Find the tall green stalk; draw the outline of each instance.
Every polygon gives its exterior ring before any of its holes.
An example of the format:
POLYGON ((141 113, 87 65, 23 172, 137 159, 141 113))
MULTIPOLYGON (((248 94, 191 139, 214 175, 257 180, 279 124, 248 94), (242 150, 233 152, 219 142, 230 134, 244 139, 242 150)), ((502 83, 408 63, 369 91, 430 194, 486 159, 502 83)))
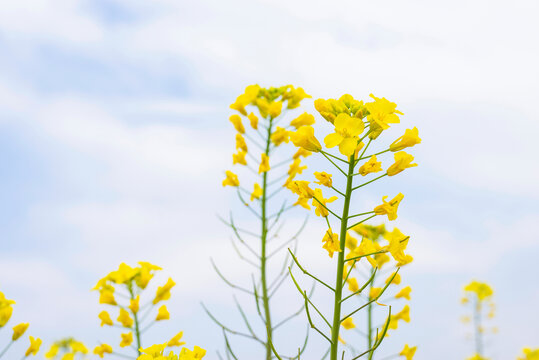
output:
MULTIPOLYGON (((343 250, 338 253, 337 266, 337 272, 335 288, 334 312, 331 333, 331 339, 330 360, 337 360, 338 353, 339 335, 341 320, 341 305, 343 285, 344 255, 345 255, 343 250)), ((340 238, 340 249, 344 249, 345 245, 348 223, 349 208, 351 199, 354 168, 355 162, 354 155, 352 155, 349 160, 349 164, 347 176, 347 182, 344 200, 343 210, 341 219, 340 238)))
MULTIPOLYGON (((267 189, 267 172, 264 172, 262 186, 263 191, 261 203, 261 220, 262 224, 261 239, 261 254, 260 258, 261 266, 261 276, 262 296, 264 311, 266 331, 266 360, 272 360, 272 349, 271 345, 272 333, 272 327, 269 300, 266 271, 266 265, 267 259, 266 255, 267 229, 267 216, 266 211, 267 189)), ((268 125, 265 152, 266 156, 269 156, 271 134, 272 132, 273 119, 270 117, 269 127, 268 125)))
MULTIPOLYGON (((139 357, 141 354, 140 349, 142 348, 141 341, 141 336, 139 324, 139 321, 137 313, 131 310, 132 314, 134 318, 134 324, 135 326, 134 330, 137 343, 137 351, 139 357)), ((129 287, 130 298, 131 300, 135 300, 134 292, 133 291, 132 286, 132 282, 129 287)))

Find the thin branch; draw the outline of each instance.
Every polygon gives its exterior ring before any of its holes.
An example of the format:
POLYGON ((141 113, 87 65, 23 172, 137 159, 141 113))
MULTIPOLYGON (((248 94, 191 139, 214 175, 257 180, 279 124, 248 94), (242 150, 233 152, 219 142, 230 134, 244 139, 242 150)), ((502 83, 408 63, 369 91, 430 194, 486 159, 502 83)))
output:
POLYGON ((348 230, 356 226, 357 225, 358 225, 376 216, 376 214, 375 214, 367 218, 365 218, 365 219, 353 224, 353 225, 350 226, 346 229, 348 230))
POLYGON ((240 286, 234 284, 224 277, 215 264, 212 258, 210 258, 211 263, 214 269, 217 273, 220 278, 228 285, 231 287, 239 290, 254 296, 255 294, 251 291, 240 286))
POLYGON ((334 292, 335 292, 335 289, 323 281, 311 274, 302 267, 295 256, 289 248, 289 251, 294 261, 301 271, 305 274, 309 276, 315 280, 319 282, 326 287, 334 292))

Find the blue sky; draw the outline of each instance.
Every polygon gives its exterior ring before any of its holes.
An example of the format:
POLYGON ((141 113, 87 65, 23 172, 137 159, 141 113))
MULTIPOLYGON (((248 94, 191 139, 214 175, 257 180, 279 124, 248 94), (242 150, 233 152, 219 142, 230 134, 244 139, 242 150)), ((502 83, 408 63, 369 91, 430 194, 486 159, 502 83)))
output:
MULTIPOLYGON (((462 285, 473 278, 488 280, 495 287, 500 333, 491 340, 491 359, 515 358, 523 346, 539 346, 537 269, 532 266, 539 255, 537 202, 539 195, 536 139, 539 131, 537 106, 539 47, 529 37, 538 31, 536 1, 377 2, 355 1, 261 1, 68 1, 36 0, 31 5, 17 0, 0 4, 0 124, 0 290, 17 301, 13 322, 30 320, 32 333, 42 336, 47 343, 61 336, 74 335, 92 345, 101 340, 115 343, 120 334, 99 329, 97 296, 89 292, 96 280, 122 262, 149 260, 166 268, 161 280, 170 274, 178 283, 169 309, 176 321, 153 330, 155 342, 182 328, 189 343, 207 347, 210 360, 221 346, 220 334, 200 309, 199 301, 206 300, 232 322, 233 298, 210 269, 208 258, 214 256, 232 276, 244 277, 244 270, 224 260, 233 255, 226 232, 215 216, 238 206, 233 196, 219 186, 233 149, 233 131, 228 121, 229 105, 248 83, 275 86, 291 83, 305 88, 315 98, 337 97, 346 92, 363 99, 371 92, 397 102, 404 113, 403 123, 387 136, 396 138, 405 127, 418 126, 423 142, 413 151, 420 166, 404 173, 395 183, 374 185, 357 206, 375 205, 388 186, 407 195, 396 225, 412 235, 410 250, 416 259, 403 278, 413 286, 412 323, 387 341, 388 353, 407 342, 420 345, 416 359, 456 359, 471 353, 472 346, 457 318, 464 313, 458 302, 462 285)), ((312 262, 321 259, 318 246, 321 225, 314 218, 299 247, 312 262)), ((292 225, 300 222, 303 212, 292 213, 292 225)), ((245 346, 246 356, 254 356, 250 347, 245 346)))

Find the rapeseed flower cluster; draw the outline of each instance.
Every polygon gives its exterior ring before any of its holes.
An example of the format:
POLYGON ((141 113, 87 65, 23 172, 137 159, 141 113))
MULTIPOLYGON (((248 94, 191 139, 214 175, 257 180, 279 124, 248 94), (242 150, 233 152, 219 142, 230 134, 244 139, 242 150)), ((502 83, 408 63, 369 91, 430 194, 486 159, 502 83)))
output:
POLYGON ((517 360, 539 360, 539 348, 535 349, 528 348, 524 348, 523 351, 523 355, 518 357, 517 360))
MULTIPOLYGON (((0 291, 0 331, 8 323, 12 316, 13 312, 13 306, 16 302, 5 297, 4 293, 0 291)), ((21 338, 27 330, 30 324, 28 323, 21 323, 16 325, 12 329, 12 334, 6 345, 0 352, 0 358, 2 358, 8 351, 12 344, 21 338)), ((38 353, 42 343, 41 339, 29 336, 30 344, 22 358, 25 358, 38 353)))
MULTIPOLYGON (((308 210, 313 208, 316 216, 324 218, 327 228, 322 237, 322 247, 332 259, 337 252, 335 282, 332 286, 320 280, 302 267, 294 256, 297 265, 302 271, 318 281, 334 293, 333 320, 327 320, 311 301, 293 277, 294 282, 305 299, 307 314, 310 305, 322 317, 331 330, 329 335, 317 328, 309 315, 309 322, 329 343, 329 359, 335 360, 345 357, 339 352, 340 328, 350 329, 355 327, 352 317, 361 309, 372 307, 381 297, 389 286, 400 282, 399 268, 413 261, 413 257, 405 252, 410 238, 397 229, 387 233, 383 227, 373 227, 359 226, 376 216, 386 216, 389 221, 396 220, 399 206, 405 195, 399 193, 391 197, 383 195, 381 203, 368 211, 352 214, 350 210, 354 207, 353 192, 385 177, 394 177, 409 168, 417 166, 412 155, 403 150, 421 143, 417 128, 407 129, 403 135, 378 150, 372 151, 375 142, 379 143, 384 131, 394 124, 398 124, 403 113, 397 109, 397 105, 389 100, 371 95, 370 101, 364 102, 346 94, 337 99, 319 99, 314 102, 315 109, 328 122, 331 132, 323 138, 324 147, 315 135, 314 122, 305 125, 290 134, 290 141, 300 149, 324 157, 337 172, 336 176, 327 170, 314 172, 315 182, 296 180, 288 182, 285 186, 297 196, 296 204, 308 210), (350 275, 364 257, 369 264, 370 279, 362 286, 358 285, 356 278, 350 275), (343 316, 344 302, 356 295, 363 295, 368 286, 369 291, 365 304, 343 316), (393 259, 395 269, 383 286, 377 286, 374 281, 382 266, 393 259), (384 153, 393 153, 393 163, 384 167, 380 158, 384 153), (377 173, 381 174, 354 187, 355 179, 363 179, 377 173), (362 239, 356 240, 349 231, 357 228, 362 239), (342 291, 347 283, 352 293, 345 297, 342 291), (339 189, 337 184, 344 182, 346 187, 339 189), (327 191, 332 192, 331 196, 324 195, 327 191), (341 211, 333 210, 338 205, 341 211), (378 239, 384 239, 385 245, 378 239), (331 225, 336 220, 337 226, 331 225)), ((396 314, 391 315, 391 306, 385 324, 378 328, 369 325, 367 331, 367 350, 363 352, 352 349, 352 360, 367 355, 370 360, 388 332, 397 328, 399 321, 409 321, 409 305, 396 314)), ((410 360, 414 355, 416 348, 406 345, 400 354, 410 360)), ((403 288, 397 294, 399 298, 408 298, 411 289, 403 288)))
POLYGON ((167 343, 154 345, 144 349, 140 349, 142 354, 136 360, 200 360, 205 356, 206 352, 205 350, 197 346, 194 346, 193 351, 185 347, 181 349, 178 355, 174 354, 171 350, 168 354, 165 354, 165 349, 170 345, 167 343))
MULTIPOLYGON (((494 293, 490 285, 484 282, 473 280, 464 287, 464 295, 461 300, 461 303, 466 306, 470 305, 472 308, 472 315, 462 317, 461 319, 464 323, 473 322, 473 328, 475 344, 475 353, 467 360, 489 360, 484 355, 484 337, 489 331, 485 325, 487 321, 492 320, 495 316, 495 305, 492 298, 494 293)), ((497 333, 497 328, 493 327, 490 330, 491 333, 497 333)))
POLYGON ((84 356, 90 352, 82 342, 75 339, 71 337, 69 337, 54 342, 49 349, 45 355, 45 358, 50 359, 67 360, 71 360, 82 359, 86 357, 84 356))
MULTIPOLYGON (((139 262, 137 267, 132 267, 124 263, 120 264, 118 270, 113 271, 99 281, 93 289, 100 292, 99 303, 110 306, 116 309, 117 315, 111 316, 110 311, 104 310, 99 313, 100 326, 112 326, 124 329, 125 333, 121 333, 119 347, 133 349, 137 355, 141 355, 142 343, 142 334, 157 322, 171 319, 167 306, 161 303, 171 298, 171 290, 176 284, 170 277, 164 285, 158 287, 153 297, 143 300, 146 296, 144 292, 157 271, 162 270, 160 267, 147 262, 139 262), (153 317, 149 316, 154 313, 153 317)), ((102 343, 94 348, 93 353, 103 358, 105 354, 112 354, 127 355, 114 351, 111 345, 102 343)), ((181 346, 185 343, 181 341, 184 332, 180 332, 165 344, 169 347, 181 346)))

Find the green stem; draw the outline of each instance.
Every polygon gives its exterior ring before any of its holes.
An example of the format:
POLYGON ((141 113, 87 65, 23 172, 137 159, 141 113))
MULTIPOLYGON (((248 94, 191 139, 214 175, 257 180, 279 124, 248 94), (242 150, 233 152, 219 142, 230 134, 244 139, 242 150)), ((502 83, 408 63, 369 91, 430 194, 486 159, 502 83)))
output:
POLYGON ((341 322, 341 312, 343 284, 344 262, 345 264, 344 253, 345 243, 347 231, 348 216, 352 192, 353 176, 355 163, 354 154, 349 159, 348 174, 345 174, 347 178, 347 182, 344 200, 343 211, 341 219, 340 238, 340 247, 341 251, 338 253, 336 281, 335 286, 335 295, 334 308, 333 323, 331 331, 331 339, 330 360, 337 360, 338 358, 339 334, 341 322))
MULTIPOLYGON (((372 318, 372 313, 373 307, 372 303, 370 303, 367 309, 368 319, 367 323, 368 329, 367 333, 368 337, 368 345, 367 349, 372 349, 373 344, 372 343, 373 339, 372 318)), ((374 281, 372 281, 369 286, 369 298, 372 289, 374 285, 374 281)), ((374 352, 375 351, 370 351, 372 352, 369 352, 368 360, 371 360, 373 356, 374 352)), ((373 275, 374 269, 372 269, 371 272, 371 276, 373 275)))
POLYGON ((0 354, 0 358, 4 355, 14 342, 15 341, 10 341, 8 344, 0 354))
MULTIPOLYGON (((137 313, 131 310, 132 315, 133 313, 135 328, 135 333, 137 344, 137 353, 139 357, 141 354, 140 349, 142 348, 141 341, 141 331, 140 331, 138 315, 137 313)), ((133 300, 135 299, 134 293, 132 287, 132 282, 128 288, 130 295, 130 299, 133 300)))
MULTIPOLYGON (((261 202, 261 219, 262 223, 261 240, 261 254, 260 258, 261 264, 261 274, 262 296, 267 339, 266 342, 266 360, 272 360, 272 327, 270 309, 268 292, 266 268, 267 257, 266 252, 267 235, 268 231, 267 226, 267 215, 266 211, 267 193, 267 172, 263 172, 262 188, 263 192, 261 202)), ((273 119, 270 118, 269 125, 267 129, 267 136, 266 141, 265 154, 268 155, 270 150, 270 141, 273 123, 273 119)))

